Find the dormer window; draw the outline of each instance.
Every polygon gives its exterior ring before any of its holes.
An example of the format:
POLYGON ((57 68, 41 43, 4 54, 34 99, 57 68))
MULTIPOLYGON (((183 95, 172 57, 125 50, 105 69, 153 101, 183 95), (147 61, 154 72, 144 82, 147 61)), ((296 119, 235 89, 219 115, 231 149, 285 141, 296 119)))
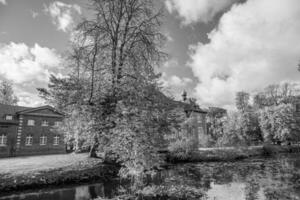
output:
POLYGON ((43 120, 41 126, 48 126, 48 124, 49 124, 47 120, 43 120))
POLYGON ((6 115, 5 118, 5 120, 13 120, 13 116, 11 115, 6 115))

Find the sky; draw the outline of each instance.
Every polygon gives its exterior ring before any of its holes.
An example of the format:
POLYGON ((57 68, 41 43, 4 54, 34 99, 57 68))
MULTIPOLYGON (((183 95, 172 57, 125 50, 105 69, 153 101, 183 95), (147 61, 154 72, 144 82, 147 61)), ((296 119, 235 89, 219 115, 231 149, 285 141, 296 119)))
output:
MULTIPOLYGON (((168 93, 179 99, 185 89, 190 97, 196 98, 201 107, 217 106, 231 109, 234 105, 235 92, 246 91, 252 94, 258 92, 268 85, 289 81, 298 83, 300 75, 296 68, 300 60, 300 0, 294 0, 157 0, 157 5, 164 7, 166 11, 163 25, 161 30, 168 38, 165 48, 166 52, 170 55, 170 59, 161 65, 159 70, 162 74, 161 82, 168 93)), ((62 61, 70 46, 70 41, 74 26, 84 17, 90 16, 87 6, 88 0, 0 0, 0 80, 6 79, 13 82, 15 91, 20 100, 19 104, 25 106, 38 106, 44 103, 38 96, 36 88, 41 87, 47 87, 48 79, 50 74, 65 76, 62 61)))

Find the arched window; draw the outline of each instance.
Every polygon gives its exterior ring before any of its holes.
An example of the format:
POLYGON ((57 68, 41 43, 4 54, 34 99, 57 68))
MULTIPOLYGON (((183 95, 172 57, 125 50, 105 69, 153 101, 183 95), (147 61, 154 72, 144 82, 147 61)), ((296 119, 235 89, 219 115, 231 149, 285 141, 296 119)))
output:
POLYGON ((47 143, 47 136, 43 135, 40 137, 40 145, 46 145, 47 143))
POLYGON ((53 145, 59 145, 59 136, 57 134, 54 138, 53 145))
POLYGON ((3 133, 1 134, 0 135, 0 146, 6 146, 7 144, 7 135, 3 133))
POLYGON ((31 135, 27 135, 25 141, 25 145, 28 146, 32 146, 33 142, 33 136, 31 135))

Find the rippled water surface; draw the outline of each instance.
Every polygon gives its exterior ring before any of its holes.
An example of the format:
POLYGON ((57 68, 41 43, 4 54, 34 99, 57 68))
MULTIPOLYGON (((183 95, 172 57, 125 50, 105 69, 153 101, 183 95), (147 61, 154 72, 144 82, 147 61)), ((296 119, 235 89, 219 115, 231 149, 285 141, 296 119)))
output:
MULTIPOLYGON (((291 155, 284 155, 275 158, 261 159, 254 159, 230 163, 209 163, 183 164, 172 166, 169 169, 162 172, 157 176, 148 184, 169 186, 173 185, 196 188, 203 191, 204 195, 204 199, 215 200, 283 200, 288 199, 295 200, 300 199, 300 154, 295 154, 291 155)), ((118 184, 118 181, 111 181, 111 182, 89 185, 55 189, 48 189, 4 196, 0 197, 0 200, 86 200, 93 199, 97 197, 106 197, 111 198, 123 191, 126 186, 118 184)))

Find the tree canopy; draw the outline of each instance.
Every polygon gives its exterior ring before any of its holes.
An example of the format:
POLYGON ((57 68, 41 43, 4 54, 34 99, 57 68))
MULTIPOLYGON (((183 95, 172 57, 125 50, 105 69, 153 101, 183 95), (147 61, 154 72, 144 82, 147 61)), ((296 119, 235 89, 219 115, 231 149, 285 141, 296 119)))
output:
POLYGON ((13 90, 12 83, 4 80, 0 84, 0 103, 10 105, 16 105, 18 101, 18 99, 15 95, 13 90))

